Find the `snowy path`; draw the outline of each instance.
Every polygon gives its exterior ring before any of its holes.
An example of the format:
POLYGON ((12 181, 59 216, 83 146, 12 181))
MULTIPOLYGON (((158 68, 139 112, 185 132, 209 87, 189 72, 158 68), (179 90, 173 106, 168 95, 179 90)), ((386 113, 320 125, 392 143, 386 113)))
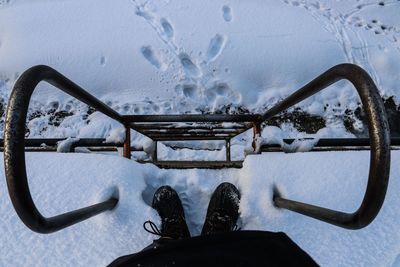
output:
POLYGON ((0 176, 0 241, 1 247, 0 266, 25 266, 29 263, 38 266, 104 266, 118 256, 138 251, 154 238, 142 229, 143 221, 149 219, 157 221, 157 215, 147 204, 156 188, 163 184, 169 184, 176 188, 183 201, 192 235, 199 234, 210 195, 215 187, 223 181, 229 181, 237 185, 242 193, 240 225, 245 229, 259 229, 285 232, 310 254, 321 266, 391 266, 400 252, 400 211, 397 206, 400 200, 398 193, 400 174, 400 152, 394 151, 392 155, 391 179, 386 201, 376 220, 367 228, 357 231, 344 230, 291 212, 274 208, 271 201, 272 185, 276 184, 285 196, 323 206, 350 212, 357 208, 365 189, 369 158, 369 152, 330 152, 289 154, 273 153, 247 157, 244 168, 240 170, 160 170, 150 165, 142 165, 114 156, 79 154, 29 153, 27 157, 29 176, 33 197, 42 213, 48 216, 84 206, 102 200, 117 188, 120 196, 120 202, 116 209, 54 234, 44 235, 33 233, 20 222, 13 210, 6 191, 5 178, 0 176))

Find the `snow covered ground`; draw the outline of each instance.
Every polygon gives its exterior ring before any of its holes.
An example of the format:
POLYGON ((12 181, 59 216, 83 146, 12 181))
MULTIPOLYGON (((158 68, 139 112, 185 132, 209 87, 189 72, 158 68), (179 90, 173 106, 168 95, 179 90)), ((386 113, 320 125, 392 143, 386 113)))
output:
MULTIPOLYGON (((5 103, 14 82, 23 71, 36 64, 46 64, 58 70, 123 114, 135 114, 196 113, 220 110, 235 111, 239 109, 260 112, 334 65, 345 62, 357 63, 371 74, 381 91, 382 96, 395 96, 396 104, 399 94, 397 77, 400 64, 400 1, 352 0, 347 1, 310 0, 254 1, 164 1, 76 1, 44 1, 5 0, 0 2, 0 93, 5 103)), ((85 137, 109 135, 112 128, 105 122, 100 129, 92 126, 102 119, 96 114, 85 116, 87 109, 76 101, 43 83, 34 95, 31 112, 55 110, 70 112, 57 128, 53 126, 49 115, 33 116, 29 124, 30 136, 85 137)), ((358 105, 357 93, 347 83, 343 82, 303 102, 298 106, 306 112, 323 116, 327 121, 327 127, 340 127, 346 110, 354 111, 358 105)), ((363 127, 356 119, 354 127, 358 129, 363 127)), ((290 126, 285 133, 290 133, 290 126)))
MULTIPOLYGON (((383 97, 394 96, 395 104, 399 105, 398 73, 400 68, 400 0, 309 0, 249 1, 221 0, 206 1, 184 0, 83 1, 63 0, 56 1, 0 0, 0 135, 3 131, 4 109, 13 85, 22 72, 33 65, 44 64, 53 67, 123 114, 165 114, 215 112, 261 112, 334 65, 345 62, 357 63, 368 71, 376 83, 383 97)), ((271 191, 274 184, 288 197, 344 211, 353 211, 360 202, 365 186, 369 160, 367 152, 338 153, 266 154, 262 156, 248 156, 242 170, 162 170, 150 165, 142 165, 111 155, 67 154, 28 154, 28 170, 33 196, 41 212, 49 216, 97 202, 118 189, 121 201, 116 209, 54 234, 48 235, 35 234, 22 225, 12 208, 7 195, 4 177, 0 177, 0 266, 103 266, 118 256, 140 250, 153 239, 142 228, 143 221, 149 219, 157 221, 157 215, 148 205, 153 191, 162 184, 170 184, 178 190, 184 202, 192 235, 200 232, 209 198, 214 188, 222 181, 231 181, 243 192, 240 223, 244 229, 261 229, 286 232, 322 266, 400 266, 399 199, 395 191, 399 186, 399 152, 393 152, 391 179, 387 199, 377 219, 367 228, 357 231, 344 230, 271 206, 271 191)), ((122 126, 42 82, 33 96, 28 121, 29 137, 102 137, 115 140, 123 135, 122 126)), ((323 117, 327 125, 313 136, 320 137, 350 137, 343 124, 343 117, 357 109, 359 102, 355 90, 344 81, 297 105, 305 112, 323 117)), ((277 127, 266 127, 261 135, 269 142, 281 143, 283 137, 303 137, 311 135, 299 131, 290 123, 284 123, 277 127)), ((160 145, 160 158, 223 158, 224 150, 211 154, 203 152, 182 150, 177 152, 160 145)), ((252 133, 247 133, 242 140, 232 141, 233 159, 242 159, 252 133)), ((132 144, 152 148, 149 140, 133 133, 132 144)), ((364 126, 355 116, 353 128, 362 132, 364 126)))
POLYGON ((374 222, 364 229, 355 231, 342 229, 289 211, 276 209, 272 203, 272 186, 276 185, 285 197, 352 213, 361 202, 366 185, 368 171, 369 153, 365 152, 314 152, 290 154, 272 153, 247 157, 243 169, 207 170, 162 170, 150 165, 141 165, 120 157, 89 154, 27 153, 28 176, 33 197, 40 211, 47 217, 98 202, 118 190, 120 198, 119 204, 114 210, 101 214, 86 221, 55 233, 46 235, 34 233, 22 224, 12 207, 6 191, 5 177, 0 176, 0 222, 1 266, 104 266, 118 256, 141 250, 156 237, 144 231, 141 224, 148 219, 158 222, 157 214, 149 205, 154 192, 160 185, 169 184, 177 190, 183 202, 189 227, 193 236, 201 232, 210 195, 219 183, 226 181, 234 183, 242 193, 239 224, 243 229, 256 229, 274 231, 284 231, 315 259, 321 266, 391 266, 400 254, 400 210, 398 206, 400 198, 397 192, 400 185, 400 151, 393 152, 391 175, 388 193, 383 208, 374 222))

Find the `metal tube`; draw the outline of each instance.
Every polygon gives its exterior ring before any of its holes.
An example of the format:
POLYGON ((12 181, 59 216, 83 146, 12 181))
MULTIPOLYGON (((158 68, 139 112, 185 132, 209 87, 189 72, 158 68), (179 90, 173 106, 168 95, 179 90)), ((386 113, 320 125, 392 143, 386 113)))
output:
POLYGON ((231 146, 230 139, 227 139, 226 142, 226 161, 230 162, 231 160, 231 146))
MULTIPOLYGON (((106 139, 102 138, 81 138, 72 145, 75 147, 91 147, 95 146, 102 147, 119 147, 123 146, 123 143, 111 142, 106 142, 106 139)), ((57 146, 58 143, 62 141, 66 140, 66 138, 28 138, 30 139, 25 139, 25 147, 36 147, 57 146)), ((0 147, 4 147, 4 139, 0 139, 0 147)))
POLYGON ((130 130, 131 130, 130 128, 126 126, 125 129, 125 139, 123 149, 123 157, 128 158, 126 159, 131 159, 131 149, 130 130))
POLYGON ((342 79, 346 79, 352 83, 356 89, 361 99, 367 118, 371 148, 371 152, 369 174, 367 188, 362 202, 359 208, 353 213, 347 213, 323 208, 287 199, 281 197, 278 192, 274 193, 274 202, 277 207, 288 209, 314 218, 329 223, 342 227, 350 229, 359 229, 365 227, 374 220, 383 204, 385 197, 389 180, 390 160, 390 138, 389 127, 382 99, 373 81, 367 73, 361 68, 352 64, 341 64, 330 69, 285 99, 269 110, 263 115, 263 119, 268 119, 332 84, 342 79))
POLYGON ((154 149, 152 157, 153 161, 156 162, 158 161, 158 141, 156 141, 158 140, 154 141, 154 149))
POLYGON ((49 233, 54 232, 89 218, 107 210, 114 208, 118 202, 118 198, 112 197, 105 201, 85 208, 48 218, 41 215, 34 203, 30 193, 26 171, 25 156, 24 150, 25 146, 25 129, 26 117, 31 96, 38 83, 42 81, 46 81, 65 92, 91 106, 110 117, 123 123, 123 118, 119 114, 56 71, 46 66, 37 66, 29 69, 22 74, 15 84, 8 103, 6 114, 4 137, 4 152, 5 172, 8 190, 12 203, 18 215, 25 225, 35 232, 42 233, 49 233))
POLYGON ((213 124, 199 125, 197 124, 193 125, 188 123, 187 125, 183 126, 172 123, 170 124, 143 124, 131 123, 130 125, 131 127, 140 131, 153 130, 168 130, 172 129, 181 130, 202 130, 223 129, 242 130, 246 130, 250 128, 244 125, 234 125, 227 127, 225 127, 221 124, 213 124))
MULTIPOLYGON (((351 150, 370 150, 370 138, 323 138, 318 140, 318 141, 313 147, 311 151, 331 151, 336 150, 334 151, 351 150)), ((261 151, 265 152, 274 151, 281 151, 281 145, 277 144, 265 144, 261 146, 261 151)), ((400 137, 392 137, 390 141, 391 149, 396 149, 396 146, 400 146, 400 137)), ((287 144, 291 144, 297 139, 283 139, 283 142, 287 144)), ((305 138, 301 140, 313 140, 313 138, 305 138)))
POLYGON ((228 133, 218 133, 220 134, 205 133, 199 134, 201 133, 192 133, 176 134, 156 133, 149 133, 145 135, 151 138, 151 139, 155 139, 161 137, 165 137, 180 138, 184 139, 187 137, 200 137, 198 138, 207 137, 222 137, 226 139, 228 137, 232 137, 236 134, 228 133))
POLYGON ((262 116, 258 114, 193 114, 191 115, 127 115, 123 116, 126 122, 249 122, 260 121, 262 120, 262 116))
POLYGON ((195 141, 195 140, 199 141, 216 140, 214 141, 220 140, 224 140, 228 138, 225 136, 204 136, 200 137, 192 136, 178 137, 174 137, 172 134, 171 136, 155 137, 150 138, 153 139, 155 141, 186 141, 191 140, 195 141))
POLYGON ((260 138, 261 136, 261 123, 254 123, 253 130, 253 139, 252 143, 253 151, 256 153, 261 153, 260 147, 259 146, 258 148, 259 144, 257 144, 257 138, 260 138))

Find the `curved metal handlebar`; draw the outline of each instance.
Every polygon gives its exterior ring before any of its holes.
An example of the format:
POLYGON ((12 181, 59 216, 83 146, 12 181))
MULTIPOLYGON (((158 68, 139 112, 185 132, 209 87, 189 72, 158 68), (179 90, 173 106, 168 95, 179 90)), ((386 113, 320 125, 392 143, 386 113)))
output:
POLYGON ((276 192, 274 192, 274 202, 277 207, 291 210, 314 218, 329 223, 345 228, 352 229, 359 229, 364 227, 371 223, 377 215, 384 201, 389 180, 390 162, 390 138, 389 127, 382 99, 379 94, 378 90, 370 76, 361 68, 352 64, 341 64, 330 69, 291 95, 266 112, 263 116, 264 120, 270 118, 334 83, 342 79, 346 79, 352 83, 356 89, 361 99, 367 117, 370 141, 371 145, 371 151, 369 175, 367 187, 363 200, 358 210, 353 213, 345 213, 287 199, 283 198, 276 192))
POLYGON ((46 218, 40 214, 33 201, 30 192, 27 180, 24 149, 26 117, 31 96, 38 83, 42 81, 46 81, 70 95, 89 105, 108 116, 122 123, 124 118, 105 104, 88 93, 83 89, 53 69, 47 66, 36 66, 25 71, 17 81, 11 94, 7 108, 4 137, 4 150, 5 172, 9 194, 13 205, 18 215, 25 225, 35 232, 44 233, 49 233, 54 232, 89 218, 107 210, 114 208, 118 202, 118 198, 112 197, 106 201, 87 207, 52 217, 46 218))

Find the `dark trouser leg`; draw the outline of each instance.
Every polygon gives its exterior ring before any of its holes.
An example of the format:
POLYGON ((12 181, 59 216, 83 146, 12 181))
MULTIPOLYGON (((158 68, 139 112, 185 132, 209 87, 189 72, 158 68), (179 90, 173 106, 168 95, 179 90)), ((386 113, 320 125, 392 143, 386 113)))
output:
POLYGON ((158 247, 163 246, 163 245, 172 241, 174 240, 169 238, 163 238, 162 236, 162 238, 155 240, 153 240, 153 243, 152 243, 143 249, 142 251, 144 251, 157 248, 158 247))

